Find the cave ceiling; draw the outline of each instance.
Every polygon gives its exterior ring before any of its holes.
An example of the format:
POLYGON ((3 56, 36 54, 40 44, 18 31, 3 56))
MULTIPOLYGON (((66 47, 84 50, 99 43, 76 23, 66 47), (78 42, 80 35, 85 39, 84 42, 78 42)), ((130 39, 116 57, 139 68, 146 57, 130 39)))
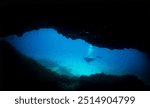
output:
POLYGON ((80 38, 85 40, 93 45, 101 47, 107 47, 112 49, 117 48, 117 49, 128 48, 134 48, 138 49, 142 51, 149 52, 150 48, 149 45, 149 35, 150 37, 149 28, 149 22, 150 16, 149 7, 146 2, 136 1, 133 0, 129 2, 126 2, 122 0, 119 2, 115 1, 110 1, 102 0, 98 1, 96 0, 92 1, 88 0, 89 1, 81 0, 82 1, 76 0, 70 1, 64 0, 60 2, 59 0, 53 0, 49 2, 40 1, 35 3, 35 0, 29 2, 25 2, 25 0, 23 0, 20 2, 16 0, 14 1, 6 0, 5 2, 1 3, 0 8, 0 36, 3 37, 16 34, 20 37, 24 32, 32 30, 37 30, 41 28, 54 28, 60 33, 69 38, 75 39, 80 38))

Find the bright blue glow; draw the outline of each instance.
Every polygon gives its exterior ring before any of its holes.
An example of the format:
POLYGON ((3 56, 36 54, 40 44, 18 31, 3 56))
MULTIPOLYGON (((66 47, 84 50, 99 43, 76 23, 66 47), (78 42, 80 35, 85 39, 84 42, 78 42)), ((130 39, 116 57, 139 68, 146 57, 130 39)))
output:
POLYGON ((90 43, 88 51, 88 57, 92 57, 91 56, 93 50, 93 47, 90 43))
POLYGON ((24 33, 23 36, 19 37, 15 36, 9 36, 7 39, 13 46, 23 54, 30 57, 34 59, 46 67, 61 74, 70 74, 79 76, 82 75, 89 75, 102 72, 108 74, 113 74, 117 75, 130 74, 139 75, 143 73, 140 73, 146 70, 147 59, 147 56, 143 53, 135 49, 129 48, 131 49, 126 49, 119 50, 115 49, 113 50, 106 48, 100 48, 92 45, 80 39, 73 40, 69 38, 67 38, 53 29, 40 29, 24 33), (85 60, 85 59, 87 57, 93 59, 89 62, 85 60))

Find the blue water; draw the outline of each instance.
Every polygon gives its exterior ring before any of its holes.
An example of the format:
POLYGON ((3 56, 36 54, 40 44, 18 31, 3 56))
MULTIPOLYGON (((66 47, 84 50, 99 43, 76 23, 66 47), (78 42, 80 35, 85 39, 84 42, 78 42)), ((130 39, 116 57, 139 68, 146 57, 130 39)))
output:
POLYGON ((8 42, 12 44, 15 48, 23 54, 34 59, 35 60, 49 69, 50 69, 60 74, 70 75, 74 75, 78 76, 83 75, 89 75, 97 73, 102 73, 118 75, 131 74, 138 75, 138 76, 142 74, 147 68, 147 58, 146 54, 135 49, 130 48, 130 49, 125 48, 123 49, 116 49, 100 48, 92 45, 81 39, 72 40, 71 38, 67 38, 53 29, 38 29, 40 30, 35 30, 24 33, 23 36, 19 37, 15 35, 7 37, 8 42), (86 57, 91 59, 91 61, 86 61, 85 59, 86 57))

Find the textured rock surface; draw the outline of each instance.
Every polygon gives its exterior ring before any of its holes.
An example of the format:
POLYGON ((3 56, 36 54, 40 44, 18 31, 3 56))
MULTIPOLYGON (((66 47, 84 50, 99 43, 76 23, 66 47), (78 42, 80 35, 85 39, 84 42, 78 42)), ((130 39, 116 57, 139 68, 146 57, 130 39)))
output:
POLYGON ((28 0, 24 0, 20 2, 17 0, 12 1, 10 0, 6 0, 1 4, 0 31, 0 36, 4 37, 9 35, 16 34, 20 35, 26 31, 40 28, 51 27, 57 29, 61 33, 68 37, 74 38, 81 38, 94 45, 102 47, 117 48, 127 48, 132 47, 149 53, 149 41, 148 36, 150 35, 149 30, 149 22, 148 22, 150 18, 148 14, 149 12, 149 7, 146 2, 134 1, 127 2, 123 1, 116 2, 100 0, 99 2, 95 0, 91 2, 91 0, 85 2, 85 0, 78 0, 70 2, 68 0, 64 0, 60 2, 59 0, 53 0, 50 2, 45 2, 46 0, 39 2, 35 2, 35 0, 28 2, 28 0))

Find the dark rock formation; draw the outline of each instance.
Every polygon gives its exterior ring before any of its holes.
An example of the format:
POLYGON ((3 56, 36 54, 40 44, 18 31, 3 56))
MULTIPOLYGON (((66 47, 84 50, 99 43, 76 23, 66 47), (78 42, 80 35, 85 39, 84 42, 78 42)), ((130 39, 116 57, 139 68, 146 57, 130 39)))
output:
POLYGON ((2 78, 0 78, 0 82, 1 82, 0 86, 0 90, 58 90, 60 89, 59 84, 59 75, 56 74, 56 73, 46 69, 45 67, 38 64, 38 63, 31 59, 21 54, 17 51, 11 46, 8 43, 4 42, 0 42, 0 45, 2 49, 0 49, 1 53, 0 58, 1 63, 0 68, 0 74, 2 78))
POLYGON ((149 21, 150 17, 148 13, 150 13, 148 3, 142 0, 132 0, 128 1, 124 0, 119 1, 109 0, 74 0, 69 2, 69 0, 49 0, 52 2, 48 2, 48 0, 39 0, 39 2, 36 0, 21 0, 23 1, 15 0, 6 0, 1 4, 0 11, 0 36, 6 36, 16 34, 20 35, 26 31, 47 27, 51 27, 56 29, 67 37, 70 37, 74 39, 81 38, 94 45, 102 47, 115 48, 134 48, 150 53, 149 40, 148 36, 150 35, 149 30, 149 25, 150 25, 149 21))
POLYGON ((78 90, 142 90, 147 88, 148 89, 146 86, 142 86, 145 84, 136 77, 131 75, 117 76, 110 75, 100 74, 94 74, 96 75, 92 75, 88 77, 86 76, 81 76, 79 82, 80 85, 79 86, 78 90), (117 88, 114 88, 115 87, 117 88))
MULTIPOLYGON (((135 48, 150 54, 150 48, 149 35, 150 37, 149 27, 150 23, 149 22, 150 17, 149 14, 150 12, 148 3, 142 0, 132 0, 128 1, 124 0, 119 1, 107 0, 75 0, 71 1, 67 0, 5 0, 0 2, 0 36, 4 37, 15 34, 21 36, 24 32, 36 29, 43 28, 53 28, 67 37, 71 37, 73 39, 80 38, 96 46, 111 48, 135 48)), ((114 76, 98 75, 94 75, 89 77, 83 76, 79 78, 67 78, 59 75, 51 71, 40 65, 36 62, 22 55, 18 52, 14 50, 11 46, 4 42, 0 43, 0 69, 1 83, 0 88, 3 90, 148 90, 149 88, 143 83, 135 77, 129 76, 118 77, 114 76)))

